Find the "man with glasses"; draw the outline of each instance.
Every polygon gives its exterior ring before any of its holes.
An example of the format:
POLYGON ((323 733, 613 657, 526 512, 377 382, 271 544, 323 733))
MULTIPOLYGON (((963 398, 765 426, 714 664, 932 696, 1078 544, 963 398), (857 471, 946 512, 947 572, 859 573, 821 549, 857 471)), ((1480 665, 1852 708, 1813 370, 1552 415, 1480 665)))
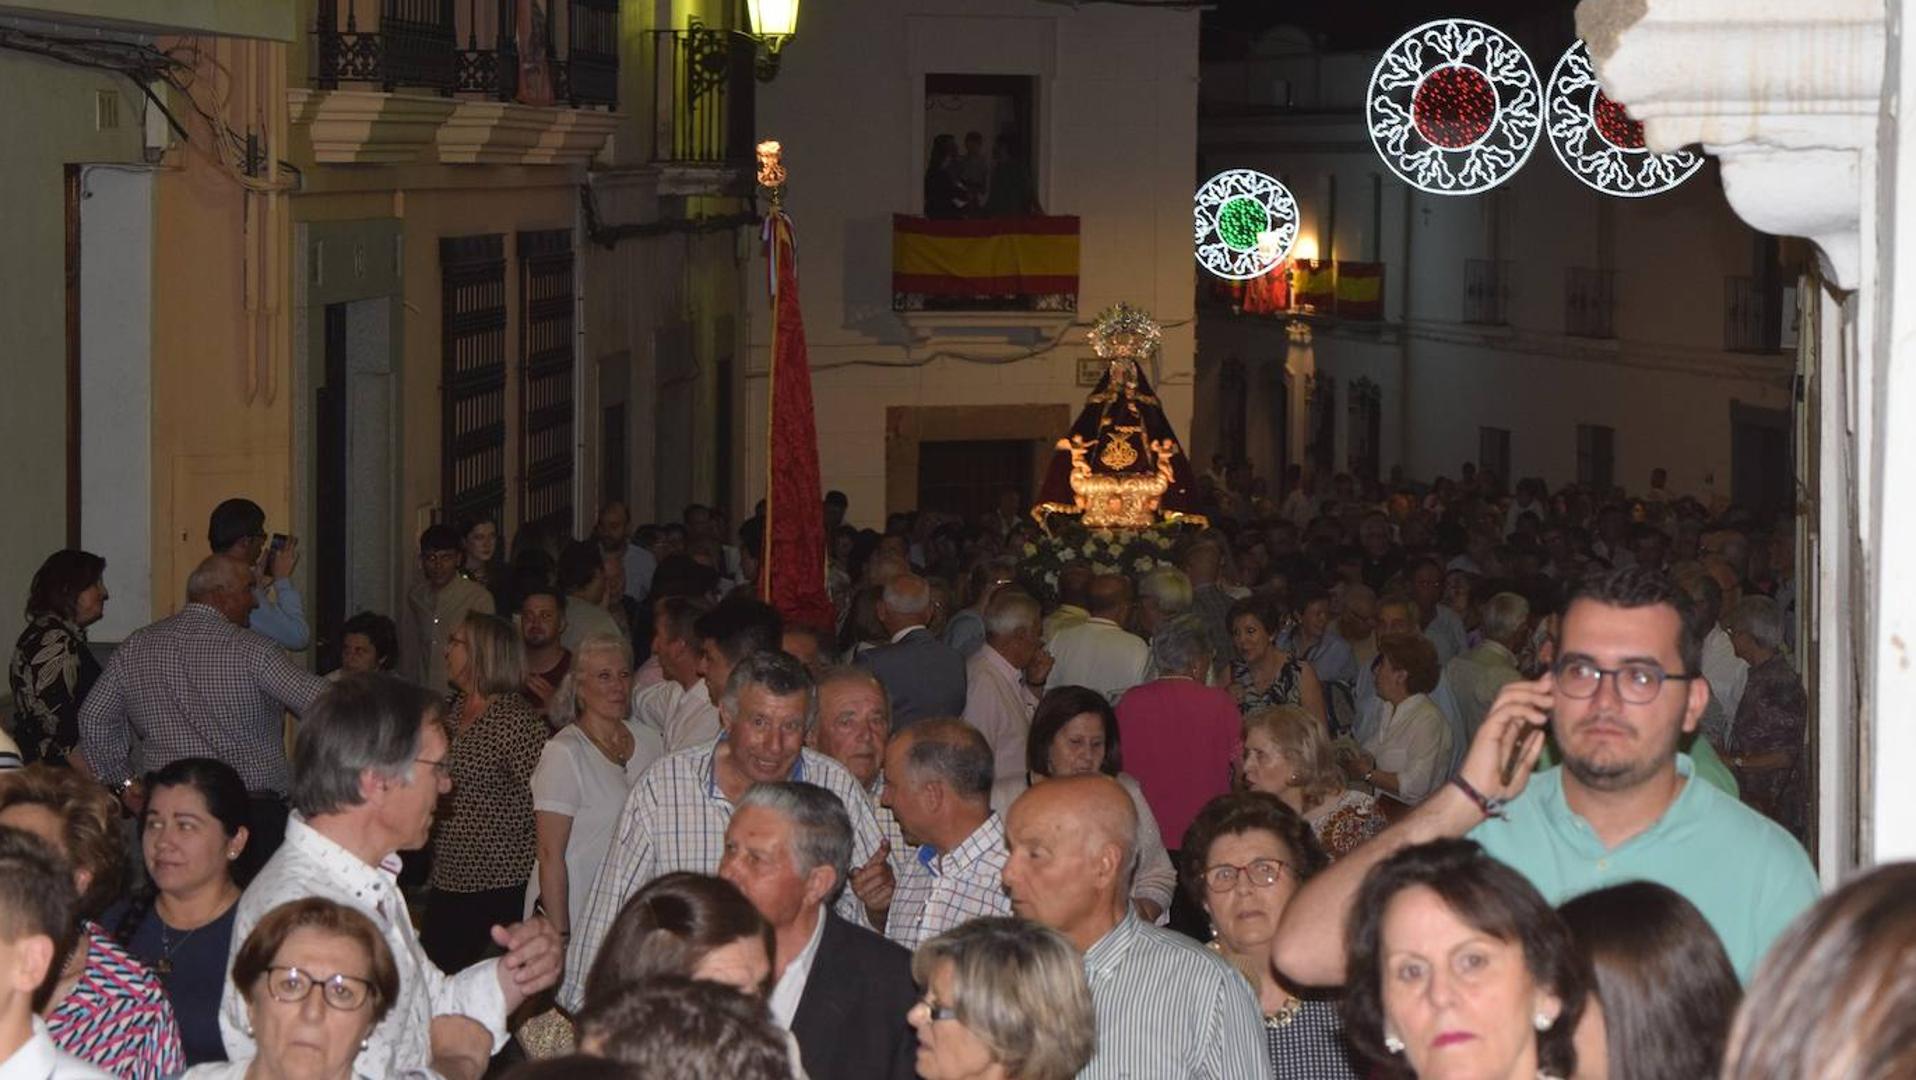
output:
MULTIPOLYGON (((386 675, 354 674, 332 683, 307 714, 298 734, 292 788, 294 811, 284 843, 236 905, 231 942, 236 955, 258 921, 283 903, 316 895, 362 912, 378 927, 393 954, 400 988, 387 1018, 374 1029, 356 1058, 354 1076, 409 1076, 429 1068, 440 1077, 478 1079, 508 1036, 507 1017, 527 999, 557 982, 564 952, 557 932, 542 918, 491 928, 492 938, 504 955, 453 973, 444 973, 425 956, 394 872, 399 851, 422 849, 430 836, 435 806, 452 789, 439 696, 386 675)), ((220 1027, 231 1060, 246 1060, 256 1053, 243 996, 229 979, 221 1001, 220 1027)))
POLYGON ((1699 673, 1700 640, 1688 597, 1662 572, 1633 568, 1594 575, 1573 591, 1561 622, 1557 655, 1550 671, 1538 680, 1512 682, 1499 693, 1455 778, 1401 821, 1306 884, 1286 910, 1272 955, 1283 974, 1308 986, 1343 982, 1343 925, 1362 880, 1370 868, 1407 845, 1466 835, 1522 873, 1553 903, 1630 879, 1656 881, 1687 897, 1712 924, 1741 976, 1747 978, 1777 936, 1818 894, 1817 878, 1802 848, 1783 829, 1697 777, 1695 763, 1678 749, 1684 734, 1694 730, 1711 693, 1699 673), (1531 776, 1549 730, 1564 764, 1531 776))
POLYGON ((494 615, 496 606, 488 589, 458 573, 463 553, 460 534, 450 525, 439 523, 426 528, 420 538, 418 554, 423 578, 409 589, 401 619, 400 648, 400 672, 436 695, 448 692, 444 651, 449 636, 471 610, 494 615))

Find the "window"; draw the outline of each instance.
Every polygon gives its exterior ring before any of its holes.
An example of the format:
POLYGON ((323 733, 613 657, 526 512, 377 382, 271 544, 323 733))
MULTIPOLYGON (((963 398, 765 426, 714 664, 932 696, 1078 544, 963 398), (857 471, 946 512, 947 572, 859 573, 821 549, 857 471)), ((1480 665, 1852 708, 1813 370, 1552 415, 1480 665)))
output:
POLYGON ((1508 429, 1480 426, 1479 431, 1479 447, 1477 461, 1479 468, 1493 474, 1501 482, 1507 482, 1510 476, 1510 453, 1511 434, 1508 429))
POLYGON ((1780 347, 1780 294, 1765 290, 1754 276, 1725 276, 1724 281, 1724 349, 1731 351, 1771 351, 1780 347))
POLYGON ((1566 269, 1565 331, 1568 335, 1596 338, 1614 338, 1614 271, 1583 267, 1571 267, 1566 269))
POLYGON ((1505 260, 1467 259, 1464 268, 1464 305, 1462 321, 1466 323, 1494 325, 1503 325, 1508 322, 1511 264, 1505 260))
POLYGON ((522 522, 543 524, 552 536, 571 536, 574 528, 573 481, 575 471, 574 316, 574 271, 570 229, 518 233, 517 247, 520 264, 520 301, 522 341, 520 363, 521 478, 522 494, 519 512, 522 522))
POLYGON ((1309 440, 1307 454, 1312 466, 1320 477, 1330 476, 1335 469, 1335 377, 1320 374, 1311 376, 1307 383, 1309 415, 1309 440))
POLYGON ((1373 380, 1361 377, 1351 382, 1348 405, 1349 433, 1348 459, 1350 471, 1359 479, 1380 480, 1381 436, 1381 389, 1373 380))
POLYGON ((506 377, 507 363, 505 254, 503 233, 440 239, 442 284, 442 510, 449 521, 471 514, 486 514, 501 522, 505 490, 506 377))
POLYGON ((1577 429, 1577 478, 1579 486, 1588 490, 1607 491, 1613 486, 1614 470, 1614 429, 1608 426, 1580 424, 1577 429))
POLYGON ((1039 213, 1034 129, 1035 78, 1025 76, 929 74, 925 82, 925 143, 920 160, 925 164, 923 213, 926 217, 1017 216, 1039 213))

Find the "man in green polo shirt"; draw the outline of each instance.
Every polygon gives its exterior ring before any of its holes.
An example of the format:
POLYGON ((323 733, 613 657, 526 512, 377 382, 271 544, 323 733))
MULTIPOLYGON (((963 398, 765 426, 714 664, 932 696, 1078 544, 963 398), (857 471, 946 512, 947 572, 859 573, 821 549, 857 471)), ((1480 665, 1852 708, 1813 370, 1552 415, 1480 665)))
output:
POLYGON ((1740 976, 1747 980, 1778 934, 1818 896, 1818 881, 1803 849, 1781 828, 1706 782, 1694 782, 1695 766, 1677 744, 1697 724, 1711 693, 1700 672, 1701 639, 1687 597, 1660 571, 1628 569, 1593 576, 1575 590, 1563 618, 1557 659, 1543 679, 1510 683, 1497 696, 1453 781, 1435 792, 1412 813, 1305 884, 1285 909, 1272 958, 1284 975, 1307 986, 1344 982, 1344 921, 1366 872, 1391 854, 1413 844, 1466 835, 1524 875, 1554 904, 1604 886, 1637 879, 1660 882, 1688 898, 1714 927, 1740 976), (1549 725, 1563 757, 1563 766, 1531 777, 1549 725), (1519 760, 1506 783, 1505 768, 1514 755, 1519 760))

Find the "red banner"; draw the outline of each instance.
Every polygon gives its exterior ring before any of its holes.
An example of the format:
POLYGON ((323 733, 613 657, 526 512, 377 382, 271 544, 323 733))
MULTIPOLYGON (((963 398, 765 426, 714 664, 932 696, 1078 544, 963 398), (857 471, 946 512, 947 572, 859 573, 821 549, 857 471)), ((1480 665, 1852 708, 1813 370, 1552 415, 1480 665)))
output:
POLYGON ((759 589, 761 595, 789 623, 829 629, 835 625, 835 612, 826 588, 827 553, 812 385, 797 285, 795 251, 790 219, 776 210, 766 224, 767 255, 771 259, 774 332, 771 364, 765 546, 759 589))

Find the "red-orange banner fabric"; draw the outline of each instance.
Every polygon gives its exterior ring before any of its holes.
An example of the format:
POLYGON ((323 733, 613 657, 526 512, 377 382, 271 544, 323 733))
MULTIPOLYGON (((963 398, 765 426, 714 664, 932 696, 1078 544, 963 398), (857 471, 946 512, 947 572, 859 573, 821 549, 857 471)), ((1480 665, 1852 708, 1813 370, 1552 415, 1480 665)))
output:
POLYGON ((827 557, 813 393, 799 297, 791 220, 776 210, 768 222, 768 255, 773 259, 774 315, 766 504, 765 550, 761 568, 760 594, 790 623, 829 629, 835 625, 835 612, 825 586, 827 557))

